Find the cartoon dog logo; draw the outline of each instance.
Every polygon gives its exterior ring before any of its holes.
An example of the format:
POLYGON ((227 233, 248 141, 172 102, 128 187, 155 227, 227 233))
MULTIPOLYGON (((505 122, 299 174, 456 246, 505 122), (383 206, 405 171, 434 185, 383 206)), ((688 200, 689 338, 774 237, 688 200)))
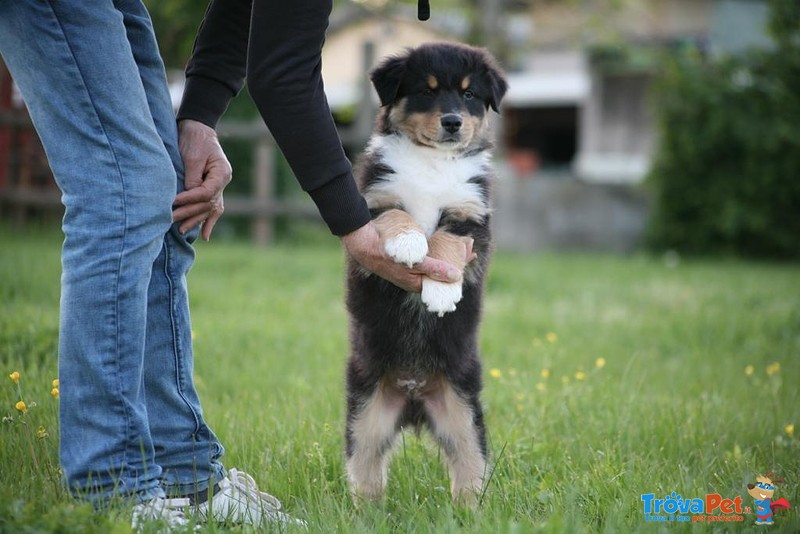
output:
MULTIPOLYGON (((790 505, 788 501, 782 498, 772 502, 772 498, 776 489, 774 483, 770 478, 773 474, 768 472, 767 476, 757 476, 757 484, 748 484, 747 486, 749 495, 754 498, 754 502, 756 506, 756 525, 774 525, 772 516, 774 511, 780 509, 789 509, 790 505)), ((783 479, 776 479, 775 483, 783 482, 783 479)))

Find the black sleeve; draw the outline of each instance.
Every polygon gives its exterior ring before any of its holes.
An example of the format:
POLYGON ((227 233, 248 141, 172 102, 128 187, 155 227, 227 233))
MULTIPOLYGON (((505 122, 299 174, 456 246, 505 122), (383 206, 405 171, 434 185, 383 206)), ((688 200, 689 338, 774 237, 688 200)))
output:
POLYGON ((350 164, 345 155, 328 106, 321 75, 321 53, 332 5, 331 0, 253 0, 246 60, 240 36, 242 27, 247 29, 246 22, 237 28, 231 27, 250 3, 239 0, 213 0, 199 34, 187 73, 187 90, 179 118, 192 118, 210 124, 198 117, 214 118, 214 114, 223 112, 230 98, 240 90, 244 64, 249 91, 266 124, 289 163, 302 188, 310 194, 332 233, 342 236, 362 226, 371 220, 366 203, 357 189, 350 164), (197 103, 202 109, 192 108, 197 103), (184 113, 184 109, 197 111, 184 113))
POLYGON ((252 0, 213 0, 208 7, 194 43, 193 52, 186 69, 186 85, 177 118, 196 120, 214 128, 226 109, 231 99, 239 93, 245 83, 247 52, 252 4, 252 0))

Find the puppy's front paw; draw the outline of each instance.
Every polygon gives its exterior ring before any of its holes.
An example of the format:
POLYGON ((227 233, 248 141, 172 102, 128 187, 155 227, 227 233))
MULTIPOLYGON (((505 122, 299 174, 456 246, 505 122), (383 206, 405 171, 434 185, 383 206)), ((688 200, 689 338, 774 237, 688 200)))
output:
POLYGON ((462 288, 461 283, 445 283, 426 278, 423 280, 421 297, 430 312, 437 313, 441 318, 445 313, 455 311, 456 305, 462 298, 462 288))
POLYGON ((426 256, 428 252, 428 245, 427 240, 422 233, 415 231, 401 233, 394 237, 385 241, 384 248, 387 254, 399 263, 405 264, 411 267, 415 264, 421 262, 426 256))

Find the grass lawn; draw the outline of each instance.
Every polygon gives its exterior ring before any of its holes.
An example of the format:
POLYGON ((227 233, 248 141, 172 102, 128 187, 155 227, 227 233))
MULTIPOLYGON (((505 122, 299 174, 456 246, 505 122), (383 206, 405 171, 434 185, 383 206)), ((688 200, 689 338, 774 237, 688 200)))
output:
MULTIPOLYGON (((619 532, 756 530, 753 500, 745 486, 767 471, 785 480, 774 495, 789 500, 793 509, 777 512, 771 531, 800 532, 800 273, 797 265, 685 260, 676 265, 646 256, 538 255, 496 254, 489 279, 481 338, 485 382, 483 398, 490 437, 492 475, 481 508, 473 513, 452 507, 440 452, 428 437, 405 432, 395 450, 386 502, 355 507, 348 496, 343 463, 344 365, 348 350, 341 253, 333 239, 329 245, 255 250, 243 244, 215 243, 198 245, 198 260, 190 276, 197 382, 209 423, 226 446, 225 464, 251 472, 262 486, 283 500, 285 510, 308 521, 312 532, 619 532), (714 511, 682 515, 707 524, 646 521, 642 494, 664 499, 674 492, 685 500, 716 494, 727 500, 741 497, 742 514, 714 511), (743 522, 707 523, 741 514, 743 522)), ((60 237, 52 232, 12 232, 0 230, 0 464, 0 532, 129 532, 129 518, 120 510, 98 514, 71 501, 60 487, 57 454, 57 400, 49 394, 56 376, 60 237), (21 392, 29 409, 23 417, 14 407, 21 392), (19 389, 7 375, 20 372, 19 389)), ((226 532, 224 526, 206 526, 206 532, 226 532)))

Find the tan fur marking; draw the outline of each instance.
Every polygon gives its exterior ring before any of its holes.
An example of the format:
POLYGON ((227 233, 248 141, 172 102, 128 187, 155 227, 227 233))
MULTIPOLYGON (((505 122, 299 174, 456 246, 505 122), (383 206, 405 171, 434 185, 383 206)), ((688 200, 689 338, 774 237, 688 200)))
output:
POLYGON ((466 265, 466 249, 469 239, 462 236, 458 236, 442 230, 437 230, 429 239, 429 255, 434 258, 443 260, 451 264, 462 271, 466 265))
POLYGON ((352 435, 354 442, 353 455, 345 462, 352 496, 375 500, 382 498, 388 479, 389 450, 386 444, 391 442, 397 433, 396 424, 405 404, 405 399, 393 391, 385 389, 381 384, 362 409, 357 418, 352 424, 352 435))
POLYGON ((462 81, 461 83, 461 87, 462 91, 466 91, 470 86, 471 80, 470 81, 470 76, 466 76, 462 81))
POLYGON ((442 444, 448 459, 448 464, 451 480, 452 497, 457 503, 474 508, 477 504, 483 484, 486 467, 486 462, 480 450, 477 433, 473 420, 473 411, 445 380, 442 388, 425 399, 425 407, 431 419, 434 435, 442 444))
POLYGON ((427 82, 429 88, 433 90, 437 89, 439 85, 438 79, 434 76, 432 75, 428 75, 427 82))
POLYGON ((364 194, 369 209, 377 209, 392 208, 401 205, 401 201, 397 196, 389 194, 379 188, 371 188, 364 192, 364 194))
POLYGON ((408 115, 404 115, 394 122, 398 129, 402 132, 409 138, 416 143, 429 146, 434 146, 434 143, 441 137, 441 115, 436 111, 431 113, 412 113, 408 115))
POLYGON ((452 216, 459 220, 473 220, 480 223, 492 210, 485 205, 477 202, 473 202, 471 203, 466 203, 453 207, 448 207, 447 210, 448 215, 452 216))
POLYGON ((382 242, 394 238, 401 234, 416 231, 424 235, 424 231, 407 212, 397 209, 392 209, 384 212, 373 220, 382 242))

